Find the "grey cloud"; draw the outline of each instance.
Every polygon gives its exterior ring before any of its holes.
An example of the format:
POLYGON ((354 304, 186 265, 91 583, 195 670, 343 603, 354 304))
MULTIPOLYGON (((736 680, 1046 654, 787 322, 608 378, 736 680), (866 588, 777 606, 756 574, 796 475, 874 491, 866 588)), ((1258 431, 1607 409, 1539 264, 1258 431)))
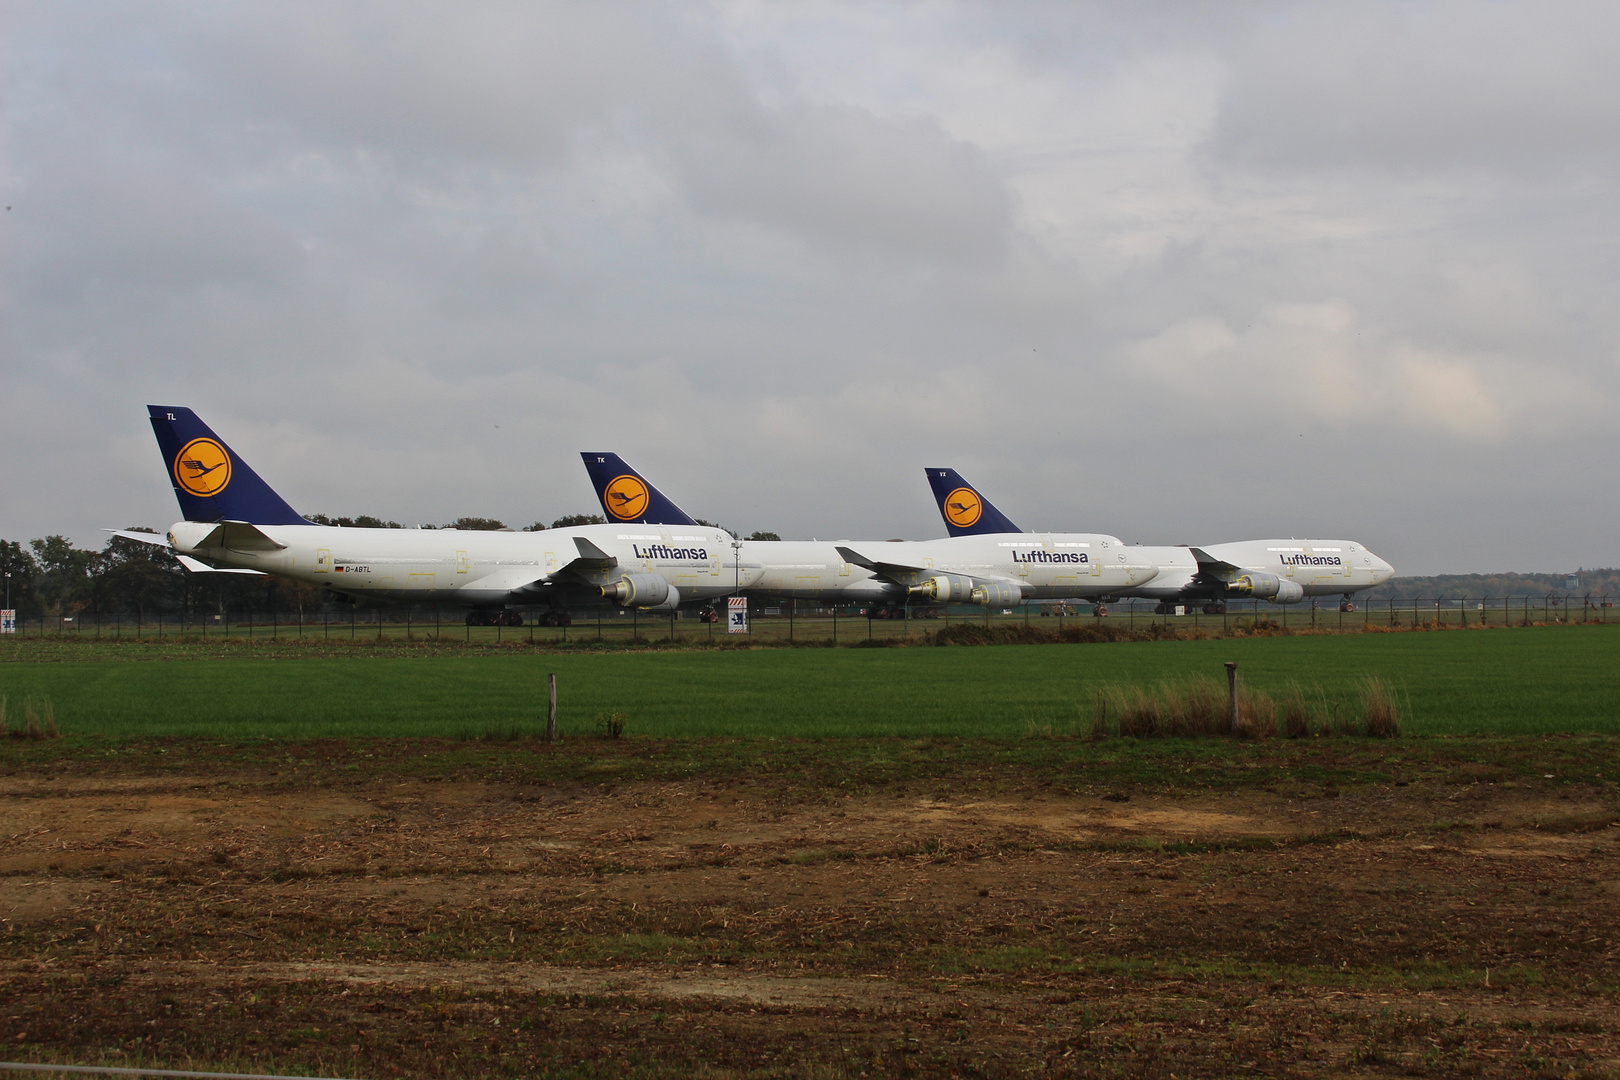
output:
POLYGON ((689 141, 676 152, 695 206, 707 212, 749 218, 838 242, 882 247, 931 259, 980 259, 997 252, 1011 223, 1011 198, 981 152, 946 135, 936 124, 923 119, 884 120, 856 107, 798 106, 760 114, 748 127, 722 129, 689 141))
POLYGON ((365 3, 334 5, 294 3, 239 9, 200 22, 186 42, 187 62, 258 121, 287 138, 312 138, 332 147, 381 154, 411 168, 433 163, 449 167, 565 162, 582 127, 608 127, 623 117, 700 108, 735 92, 713 50, 658 7, 625 4, 489 3, 446 8, 365 3))
POLYGON ((1620 9, 1608 3, 1479 4, 1448 0, 1441 2, 1293 5, 1237 39, 1227 57, 1230 76, 1210 150, 1229 161, 1284 168, 1481 169, 1536 173, 1613 164, 1620 129, 1620 68, 1613 60, 1613 42, 1620 37, 1620 9))
POLYGON ((921 466, 956 464, 1024 526, 1099 528, 1150 543, 1298 532, 1352 535, 1409 569, 1531 569, 1614 559, 1613 522, 1591 495, 1620 484, 1616 435, 1601 420, 1620 394, 1613 172, 1594 168, 1617 94, 1558 20, 1608 34, 1591 9, 1427 4, 1317 8, 1158 5, 824 8, 568 5, 150 5, 33 6, 3 37, 0 180, 15 211, 0 217, 0 391, 18 414, 0 434, 0 456, 24 462, 48 448, 55 469, 87 480, 70 492, 27 469, 7 488, 0 537, 63 531, 92 544, 100 524, 165 524, 175 509, 142 415, 146 402, 192 404, 301 508, 429 521, 484 512, 518 524, 591 506, 576 451, 611 444, 696 514, 791 535, 939 535, 921 466), (1566 56, 1579 102, 1545 78, 1547 56, 1566 56), (1514 504, 1566 507, 1556 537, 1514 504), (1538 138, 1565 171, 1516 167, 1538 138), (1523 59, 1502 56, 1504 26, 1522 27, 1523 59), (1525 133, 1524 113, 1554 116, 1551 133, 1525 133))

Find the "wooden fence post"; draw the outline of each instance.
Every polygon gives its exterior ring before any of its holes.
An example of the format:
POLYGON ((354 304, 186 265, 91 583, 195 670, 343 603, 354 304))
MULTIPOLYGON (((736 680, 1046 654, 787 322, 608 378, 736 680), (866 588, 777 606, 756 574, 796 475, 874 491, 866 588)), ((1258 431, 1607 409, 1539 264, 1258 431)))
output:
POLYGON ((1237 730, 1239 723, 1239 711, 1236 681, 1237 662, 1225 662, 1224 666, 1227 671, 1229 682, 1230 721, 1233 732, 1237 730))
POLYGON ((555 741, 556 733, 557 693, 556 674, 551 672, 548 676, 548 707, 546 733, 546 741, 555 741))

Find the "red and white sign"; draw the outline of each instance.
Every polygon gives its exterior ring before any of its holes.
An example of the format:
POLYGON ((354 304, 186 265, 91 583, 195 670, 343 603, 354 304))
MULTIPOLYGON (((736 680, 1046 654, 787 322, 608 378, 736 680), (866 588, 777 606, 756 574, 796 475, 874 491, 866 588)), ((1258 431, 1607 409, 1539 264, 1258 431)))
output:
POLYGON ((748 602, 746 597, 733 597, 728 599, 728 633, 748 633, 748 602))

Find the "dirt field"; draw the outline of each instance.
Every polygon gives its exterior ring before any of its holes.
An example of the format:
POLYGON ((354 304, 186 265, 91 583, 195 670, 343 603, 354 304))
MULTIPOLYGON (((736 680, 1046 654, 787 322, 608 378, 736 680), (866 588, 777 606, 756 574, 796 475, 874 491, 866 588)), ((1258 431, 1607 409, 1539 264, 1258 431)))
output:
MULTIPOLYGON (((609 1075, 818 1076, 1619 1075, 1620 798, 1611 781, 1574 782, 1488 761, 1476 748, 1390 769, 1384 781, 1333 783, 1334 747, 1303 747, 1249 784, 1119 784, 1056 783, 1010 766, 846 786, 764 770, 692 768, 684 778, 563 780, 435 766, 431 747, 411 770, 359 748, 266 751, 251 761, 191 744, 178 770, 160 747, 100 763, 91 755, 10 765, 0 777, 0 1059, 361 1076, 609 1075)), ((577 753, 584 772, 657 748, 613 749, 534 749, 535 756, 577 753)))

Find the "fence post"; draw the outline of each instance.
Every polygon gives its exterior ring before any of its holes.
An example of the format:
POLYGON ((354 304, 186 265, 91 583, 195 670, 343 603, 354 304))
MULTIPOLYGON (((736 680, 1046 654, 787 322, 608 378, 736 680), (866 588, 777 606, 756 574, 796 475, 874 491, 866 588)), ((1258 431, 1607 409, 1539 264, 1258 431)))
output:
POLYGON ((1237 662, 1233 661, 1224 663, 1228 676, 1229 684, 1230 722, 1232 730, 1236 732, 1239 722, 1239 713, 1236 683, 1237 662))
POLYGON ((550 742, 556 739, 557 686, 555 673, 549 673, 548 678, 548 706, 546 732, 546 741, 550 742))

